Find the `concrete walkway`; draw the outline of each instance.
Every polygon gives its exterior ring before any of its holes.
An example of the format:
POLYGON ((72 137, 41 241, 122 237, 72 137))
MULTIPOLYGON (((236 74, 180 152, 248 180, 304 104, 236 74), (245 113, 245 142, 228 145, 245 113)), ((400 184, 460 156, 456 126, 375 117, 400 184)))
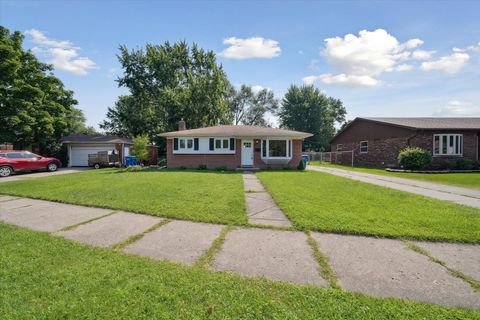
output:
POLYGON ((308 170, 323 172, 359 181, 365 182, 402 191, 413 193, 432 198, 454 202, 458 204, 465 205, 477 208, 480 208, 480 191, 471 189, 455 187, 432 183, 400 178, 372 174, 341 169, 316 166, 308 166, 308 170))
MULTIPOLYGON (((369 237, 319 233, 312 233, 312 237, 321 253, 328 258, 330 267, 337 276, 339 285, 342 289, 374 296, 403 298, 447 306, 455 306, 480 309, 480 292, 474 290, 470 284, 458 277, 453 276, 445 267, 452 268, 480 282, 480 245, 454 244, 419 242, 415 243, 434 257, 444 262, 446 267, 431 261, 428 257, 410 249, 402 241, 369 237)), ((55 235, 90 245, 120 249, 128 253, 190 265, 194 265, 210 248, 226 227, 222 225, 176 220, 170 221, 157 217, 103 209, 63 204, 46 201, 0 195, 0 220, 7 223, 25 227, 35 230, 51 232, 55 235)), ((227 233, 223 244, 208 267, 214 270, 234 272, 244 276, 257 277, 325 287, 329 286, 328 281, 322 278, 319 265, 313 254, 313 250, 305 232, 283 231, 261 228, 242 228, 238 227, 227 233)))
POLYGON ((46 171, 38 172, 31 172, 19 173, 12 175, 8 177, 4 177, 0 178, 0 183, 5 182, 22 180, 38 178, 49 176, 68 174, 75 173, 91 169, 92 168, 86 167, 75 167, 73 168, 59 168, 57 171, 53 172, 44 172, 46 171))
POLYGON ((283 227, 290 227, 291 223, 274 201, 270 194, 266 191, 258 178, 252 173, 244 173, 243 176, 245 195, 247 213, 250 224, 259 225, 283 227))

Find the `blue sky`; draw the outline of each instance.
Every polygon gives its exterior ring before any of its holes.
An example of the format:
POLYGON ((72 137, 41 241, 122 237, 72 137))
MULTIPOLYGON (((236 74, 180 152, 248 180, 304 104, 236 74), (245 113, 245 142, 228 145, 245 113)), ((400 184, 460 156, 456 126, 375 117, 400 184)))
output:
POLYGON ((140 47, 148 43, 184 40, 215 52, 229 79, 234 85, 247 84, 272 89, 278 98, 282 98, 290 84, 314 84, 328 95, 341 99, 348 110, 347 119, 363 116, 480 116, 480 2, 472 1, 412 2, 334 1, 330 2, 296 1, 224 1, 183 1, 171 2, 149 1, 40 1, 0 1, 0 23, 13 31, 18 30, 25 33, 25 48, 32 49, 39 58, 56 66, 56 74, 74 94, 86 116, 88 124, 96 126, 104 118, 106 111, 125 90, 116 86, 115 78, 121 71, 116 57, 119 45, 123 44, 130 48, 140 47))

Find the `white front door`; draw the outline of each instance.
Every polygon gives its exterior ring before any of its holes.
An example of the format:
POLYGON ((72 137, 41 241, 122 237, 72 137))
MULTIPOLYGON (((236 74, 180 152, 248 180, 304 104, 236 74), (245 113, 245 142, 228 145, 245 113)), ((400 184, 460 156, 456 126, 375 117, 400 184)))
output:
POLYGON ((241 165, 244 166, 253 166, 253 141, 251 140, 242 140, 242 146, 241 161, 241 165))

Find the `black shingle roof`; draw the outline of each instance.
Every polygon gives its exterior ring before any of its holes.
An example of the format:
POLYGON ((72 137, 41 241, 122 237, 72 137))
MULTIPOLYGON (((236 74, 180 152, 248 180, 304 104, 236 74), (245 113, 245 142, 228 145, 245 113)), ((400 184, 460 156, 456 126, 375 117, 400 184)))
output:
POLYGON ((480 118, 476 117, 459 117, 455 118, 451 117, 408 117, 404 118, 386 117, 365 117, 361 118, 356 119, 362 119, 390 124, 400 126, 408 127, 418 129, 476 129, 480 130, 480 118))
POLYGON ((62 142, 65 143, 118 143, 133 144, 133 141, 131 139, 122 137, 107 135, 95 135, 77 134, 73 134, 63 138, 62 142))

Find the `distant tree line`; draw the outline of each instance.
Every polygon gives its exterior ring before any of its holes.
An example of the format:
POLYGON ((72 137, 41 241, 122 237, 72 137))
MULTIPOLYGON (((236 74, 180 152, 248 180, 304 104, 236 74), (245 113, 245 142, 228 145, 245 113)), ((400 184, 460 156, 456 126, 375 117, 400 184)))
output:
MULTIPOLYGON (((214 52, 201 49, 195 44, 190 46, 184 40, 173 44, 166 42, 161 45, 148 44, 143 48, 130 50, 124 46, 120 46, 118 56, 123 72, 116 80, 119 86, 127 89, 128 93, 119 97, 113 106, 109 107, 105 119, 99 126, 107 133, 130 137, 147 136, 149 141, 163 147, 164 139, 160 138, 160 133, 177 130, 178 119, 184 118, 189 129, 222 124, 270 126, 267 114, 278 116, 279 127, 313 133, 313 137, 307 139, 305 143, 306 148, 317 150, 329 150, 329 141, 335 133, 335 125, 345 122, 345 109, 341 101, 327 96, 312 86, 291 86, 281 101, 275 98, 273 91, 268 89, 254 90, 251 86, 243 85, 237 88, 231 85, 222 67, 217 61, 214 52)), ((96 133, 94 128, 86 126, 83 112, 76 107, 77 102, 73 97, 73 92, 64 88, 63 83, 53 75, 53 66, 41 62, 30 52, 22 49, 23 37, 20 32, 11 33, 8 29, 0 26, 0 143, 9 142, 21 147, 36 144, 50 154, 58 148, 61 137, 71 133, 96 133)))
POLYGON ((0 143, 12 143, 16 148, 20 149, 32 146, 47 154, 54 154, 59 151, 61 137, 71 133, 94 133, 94 128, 85 126, 85 117, 82 110, 75 108, 77 102, 73 97, 73 92, 64 88, 64 84, 59 79, 53 75, 53 69, 51 65, 40 62, 29 50, 25 51, 22 47, 23 35, 18 31, 11 33, 7 28, 0 26, 0 143))

